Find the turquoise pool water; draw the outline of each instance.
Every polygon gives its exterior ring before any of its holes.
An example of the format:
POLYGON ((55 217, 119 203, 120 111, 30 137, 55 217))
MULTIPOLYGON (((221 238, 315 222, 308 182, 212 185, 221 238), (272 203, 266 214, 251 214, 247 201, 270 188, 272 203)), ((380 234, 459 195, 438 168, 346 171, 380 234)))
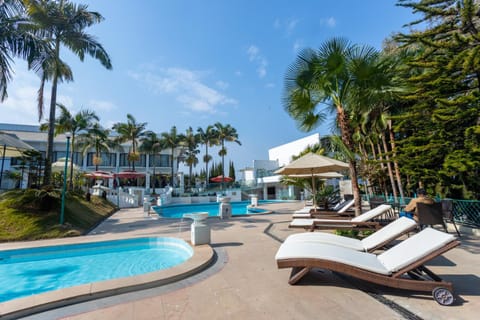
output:
POLYGON ((182 263, 192 257, 193 249, 184 240, 173 238, 163 238, 152 237, 89 243, 0 251, 0 302, 6 301, 54 290, 100 281, 138 275, 169 268, 182 263))
MULTIPOLYGON (((161 216, 171 218, 182 218, 184 213, 201 212, 208 212, 210 216, 219 216, 219 203, 214 202, 212 203, 190 204, 185 204, 162 206, 154 206, 153 210, 161 216)), ((232 210, 232 215, 235 216, 263 213, 268 212, 265 210, 256 208, 248 210, 247 207, 252 202, 248 201, 242 201, 240 202, 231 202, 232 210)), ((259 201, 259 204, 266 203, 270 203, 273 201, 259 201)))

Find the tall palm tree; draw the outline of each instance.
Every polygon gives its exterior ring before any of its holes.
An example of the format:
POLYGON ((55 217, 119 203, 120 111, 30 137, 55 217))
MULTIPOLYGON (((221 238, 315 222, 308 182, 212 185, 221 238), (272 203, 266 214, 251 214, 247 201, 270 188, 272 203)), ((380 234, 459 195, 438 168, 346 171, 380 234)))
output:
POLYGON ((101 152, 108 152, 113 149, 121 149, 121 146, 113 140, 109 138, 110 134, 110 129, 105 129, 97 122, 89 129, 85 132, 79 135, 79 145, 82 151, 83 155, 86 155, 89 150, 93 149, 95 152, 95 156, 93 162, 95 166, 95 170, 98 171, 98 168, 101 163, 101 152))
MULTIPOLYGON (((147 131, 141 139, 141 144, 139 147, 139 151, 147 153, 150 155, 154 156, 154 155, 162 150, 162 143, 161 139, 157 136, 157 134, 152 131, 147 131)), ((153 194, 155 194, 155 186, 156 180, 155 171, 156 167, 155 158, 153 160, 153 194)))
POLYGON ((210 125, 204 130, 200 127, 197 128, 198 138, 199 136, 199 142, 205 145, 205 154, 203 158, 203 160, 205 164, 205 187, 207 187, 209 182, 208 168, 208 164, 211 159, 212 159, 211 155, 208 154, 208 148, 209 146, 213 146, 218 144, 218 140, 216 137, 216 132, 214 126, 210 125))
POLYGON ((222 189, 224 185, 225 171, 224 158, 227 153, 227 150, 225 146, 226 141, 230 142, 234 142, 241 146, 241 142, 238 139, 238 134, 235 128, 234 128, 229 124, 223 125, 219 122, 214 124, 217 139, 220 143, 221 147, 218 154, 222 157, 222 189))
POLYGON ((180 146, 183 139, 183 135, 177 133, 177 131, 176 126, 173 126, 170 131, 171 132, 165 132, 161 133, 161 140, 162 148, 171 150, 171 156, 170 160, 171 168, 171 186, 175 189, 174 170, 174 165, 175 149, 180 146))
POLYGON ((41 67, 40 76, 41 80, 38 101, 39 117, 43 117, 43 89, 46 81, 52 81, 49 118, 49 124, 46 156, 44 185, 50 184, 51 168, 55 123, 55 113, 57 96, 58 82, 73 80, 73 74, 68 65, 60 59, 60 48, 70 49, 82 62, 87 54, 99 61, 107 70, 112 68, 111 60, 103 46, 92 36, 85 32, 86 28, 102 21, 103 17, 99 13, 87 10, 88 6, 82 4, 78 5, 72 3, 67 0, 52 1, 44 0, 22 0, 31 21, 36 25, 43 40, 47 42, 51 49, 45 57, 37 62, 41 67))
POLYGON ((2 0, 0 3, 0 102, 3 102, 7 97, 7 86, 12 77, 12 62, 15 57, 27 60, 29 69, 33 69, 37 72, 40 71, 40 66, 37 62, 41 61, 43 56, 51 50, 44 41, 36 36, 34 32, 35 30, 32 24, 24 14, 25 8, 21 0, 2 0))
POLYGON ((192 186, 192 168, 198 164, 198 159, 197 155, 201 152, 198 148, 199 142, 199 135, 194 133, 193 129, 190 126, 186 131, 185 136, 184 134, 182 144, 186 149, 185 159, 184 161, 189 167, 189 190, 192 186))
MULTIPOLYGON (((58 103, 57 106, 61 111, 55 122, 55 136, 59 134, 66 133, 71 133, 71 147, 70 168, 70 173, 69 184, 70 190, 73 186, 73 174, 74 156, 77 144, 76 141, 76 137, 82 132, 84 132, 92 127, 94 121, 99 121, 99 118, 94 111, 88 110, 81 110, 74 115, 62 104, 58 103)), ((49 129, 48 128, 49 123, 45 123, 40 126, 40 130, 44 131, 49 129)))
POLYGON ((331 106, 336 115, 336 121, 341 133, 341 140, 347 150, 351 152, 348 160, 355 202, 355 212, 358 216, 361 212, 361 201, 356 164, 351 117, 358 110, 359 106, 367 105, 372 92, 381 89, 381 85, 378 80, 380 70, 379 65, 379 54, 373 47, 354 45, 342 38, 333 38, 323 43, 317 51, 307 49, 301 52, 294 63, 289 67, 285 80, 285 97, 284 101, 285 109, 297 122, 300 128, 306 131, 311 130, 321 124, 326 118, 327 112, 321 107, 325 104, 331 106))
POLYGON ((115 123, 112 128, 120 135, 114 140, 120 144, 128 141, 132 143, 131 144, 128 156, 128 160, 132 165, 132 170, 135 170, 135 161, 138 161, 139 157, 137 153, 137 146, 139 141, 145 134, 146 122, 138 123, 134 117, 130 114, 127 114, 127 123, 115 123))

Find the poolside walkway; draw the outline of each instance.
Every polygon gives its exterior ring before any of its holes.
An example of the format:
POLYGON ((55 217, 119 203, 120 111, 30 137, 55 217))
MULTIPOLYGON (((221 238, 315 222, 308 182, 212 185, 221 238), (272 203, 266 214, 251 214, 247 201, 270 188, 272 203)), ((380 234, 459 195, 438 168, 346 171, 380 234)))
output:
MULTIPOLYGON (((272 214, 227 219, 209 218, 208 222, 211 227, 211 245, 217 253, 217 260, 214 265, 197 276, 158 288, 116 296, 63 308, 32 316, 27 319, 69 319, 73 320, 94 319, 110 320, 137 319, 310 319, 475 319, 480 309, 480 238, 464 235, 461 246, 432 261, 428 266, 447 280, 453 281, 458 302, 454 306, 444 307, 437 304, 429 294, 419 294, 375 286, 343 276, 324 271, 312 272, 296 286, 290 286, 287 281, 291 270, 277 268, 274 257, 281 241, 287 236, 300 230, 287 229, 292 210, 302 207, 302 203, 278 203, 263 206, 276 212, 272 214)), ((189 220, 144 218, 142 208, 121 210, 99 225, 92 233, 120 238, 132 236, 172 236, 190 240, 189 220)))

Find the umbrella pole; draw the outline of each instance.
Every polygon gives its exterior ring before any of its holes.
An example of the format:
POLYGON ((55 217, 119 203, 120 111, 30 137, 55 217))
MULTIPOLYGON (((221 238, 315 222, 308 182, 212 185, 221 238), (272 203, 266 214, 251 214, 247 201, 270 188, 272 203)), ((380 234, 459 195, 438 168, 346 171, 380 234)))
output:
POLYGON ((6 144, 4 144, 3 148, 2 163, 0 173, 0 188, 1 190, 1 186, 3 174, 5 158, 6 150, 6 144))
POLYGON ((313 171, 312 174, 312 184, 313 198, 313 202, 314 208, 316 211, 316 191, 314 178, 313 171))

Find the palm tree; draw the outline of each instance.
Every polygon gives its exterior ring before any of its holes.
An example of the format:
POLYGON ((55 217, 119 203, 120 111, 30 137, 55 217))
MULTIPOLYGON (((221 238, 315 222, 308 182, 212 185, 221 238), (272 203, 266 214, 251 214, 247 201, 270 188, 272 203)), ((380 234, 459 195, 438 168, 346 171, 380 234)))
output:
POLYGON ((40 74, 41 80, 38 100, 39 118, 43 117, 43 89, 46 81, 52 81, 48 135, 46 155, 44 186, 50 184, 51 166, 53 151, 53 147, 55 123, 55 113, 57 96, 58 82, 73 80, 73 74, 69 66, 60 59, 60 48, 69 48, 82 62, 87 54, 100 61, 103 66, 108 69, 112 68, 110 57, 100 43, 93 37, 85 32, 86 28, 102 21, 103 17, 99 13, 87 10, 88 6, 74 4, 66 0, 53 1, 41 0, 22 0, 30 19, 38 29, 38 34, 42 35, 42 39, 47 42, 51 49, 43 58, 36 61, 41 67, 40 74))
POLYGON ((41 58, 45 52, 50 52, 49 48, 44 41, 35 36, 32 24, 23 14, 25 9, 21 0, 4 0, 0 2, 0 100, 2 103, 7 97, 7 85, 12 77, 12 68, 11 64, 15 57, 21 58, 27 61, 29 69, 34 69, 37 73, 40 69, 40 65, 35 62, 41 62, 41 58))
POLYGON ((208 148, 209 146, 213 146, 218 144, 218 140, 216 138, 216 132, 214 126, 210 125, 204 130, 200 127, 197 128, 198 138, 199 136, 199 142, 205 145, 205 154, 203 158, 203 160, 205 164, 205 180, 206 178, 205 184, 206 182, 205 187, 209 186, 208 185, 209 180, 208 171, 208 164, 211 159, 212 159, 211 155, 208 154, 208 148))
POLYGON ((120 144, 128 141, 131 142, 128 158, 129 163, 132 163, 132 170, 135 170, 135 161, 139 161, 139 156, 136 151, 139 139, 141 139, 145 134, 146 122, 142 123, 138 123, 134 117, 130 114, 127 114, 127 123, 115 123, 112 128, 120 135, 114 140, 120 144))
POLYGON ((98 167, 101 163, 101 152, 108 152, 112 149, 117 148, 121 149, 121 146, 113 140, 109 139, 110 133, 110 129, 104 129, 99 123, 95 123, 88 131, 79 135, 79 145, 81 148, 83 155, 86 155, 90 149, 94 149, 95 153, 95 157, 93 158, 93 162, 95 166, 95 170, 98 171, 98 167))
POLYGON ((161 133, 161 142, 162 148, 171 150, 171 184, 173 188, 175 188, 174 171, 174 164, 175 148, 179 147, 180 146, 183 139, 183 135, 177 134, 177 131, 176 126, 173 126, 170 131, 171 132, 165 132, 161 133))
MULTIPOLYGON (((70 175, 69 182, 70 190, 73 186, 73 173, 74 157, 76 146, 76 138, 79 133, 84 132, 92 127, 94 121, 99 121, 99 117, 95 113, 94 111, 88 110, 81 110, 74 115, 72 115, 68 109, 62 104, 58 103, 57 106, 61 111, 60 116, 56 118, 55 125, 55 136, 59 134, 66 133, 71 133, 71 147, 70 168, 70 175)), ((44 131, 48 129, 49 123, 45 123, 40 126, 40 130, 44 131)))
POLYGON ((184 161, 189 167, 189 190, 192 186, 192 167, 198 165, 198 160, 197 155, 201 152, 198 150, 199 138, 199 134, 194 134, 193 130, 190 126, 186 131, 186 133, 183 137, 182 145, 186 148, 185 160, 184 161))
MULTIPOLYGON (((145 152, 149 154, 154 156, 154 155, 162 150, 162 142, 157 135, 157 134, 152 131, 147 131, 141 139, 141 144, 139 147, 139 151, 145 152)), ((153 194, 155 194, 155 185, 156 181, 155 170, 156 167, 155 158, 153 160, 153 194)))
POLYGON ((353 45, 343 38, 334 38, 323 43, 317 51, 307 49, 301 52, 294 63, 290 66, 285 79, 285 97, 284 102, 286 111, 295 119, 302 130, 309 131, 316 127, 326 119, 326 113, 321 107, 322 103, 331 106, 336 115, 335 121, 340 130, 342 142, 346 150, 350 150, 349 163, 350 173, 355 201, 355 212, 358 216, 361 212, 361 204, 360 191, 357 178, 357 172, 351 118, 358 110, 359 106, 367 106, 373 92, 380 89, 383 84, 379 80, 381 69, 379 65, 379 54, 373 47, 353 45))
POLYGON ((222 189, 224 184, 225 171, 224 158, 227 153, 227 150, 225 146, 225 141, 231 142, 235 142, 240 145, 242 144, 238 139, 238 134, 235 128, 228 124, 223 126, 220 122, 214 124, 217 140, 220 141, 221 148, 218 153, 222 158, 222 189))

